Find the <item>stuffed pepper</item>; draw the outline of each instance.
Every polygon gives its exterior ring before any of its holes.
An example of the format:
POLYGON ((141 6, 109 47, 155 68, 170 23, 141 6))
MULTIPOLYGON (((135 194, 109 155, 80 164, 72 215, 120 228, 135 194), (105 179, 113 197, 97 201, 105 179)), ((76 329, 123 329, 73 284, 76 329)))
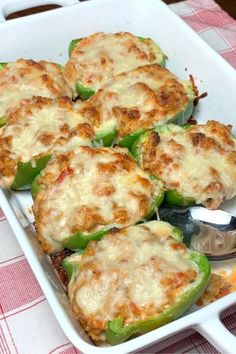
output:
POLYGON ((15 62, 7 63, 1 63, 0 66, 0 127, 6 124, 6 116, 12 108, 16 108, 21 103, 26 104, 28 100, 34 96, 38 96, 52 98, 57 98, 63 96, 67 96, 72 97, 72 92, 63 74, 61 67, 57 64, 51 62, 43 61, 36 62, 32 60, 19 59, 15 62))
POLYGON ((209 121, 205 124, 195 125, 186 125, 182 127, 171 124, 157 127, 153 130, 143 133, 136 141, 133 145, 132 150, 133 154, 139 162, 140 166, 154 175, 164 184, 166 190, 164 202, 171 205, 177 205, 181 206, 195 204, 202 204, 211 209, 217 209, 223 201, 233 198, 236 194, 236 187, 235 183, 236 179, 236 141, 231 132, 232 127, 224 125, 215 121, 209 121))
POLYGON ((77 147, 83 145, 91 145, 94 134, 93 130, 88 121, 77 112, 69 98, 64 97, 56 100, 38 97, 33 99, 26 105, 22 105, 13 111, 7 116, 8 120, 7 124, 3 129, 0 138, 0 187, 5 188, 22 189, 29 188, 31 183, 36 175, 44 168, 54 152, 63 152, 77 147))
POLYGON ((37 237, 46 253, 55 253, 65 248, 76 250, 84 248, 90 240, 100 240, 111 228, 118 228, 131 225, 151 217, 155 212, 163 199, 162 187, 159 181, 140 169, 134 159, 127 155, 126 149, 116 148, 101 148, 80 147, 67 153, 55 155, 50 161, 37 179, 33 189, 34 197, 34 203, 33 208, 37 237))
POLYGON ((162 65, 165 63, 165 56, 155 42, 149 38, 139 37, 127 32, 111 33, 107 33, 99 32, 85 38, 72 40, 69 47, 69 52, 70 58, 65 67, 65 73, 73 91, 74 98, 78 96, 84 99, 88 98, 92 95, 112 78, 122 72, 128 71, 143 65, 155 63, 162 65))
POLYGON ((181 241, 181 233, 168 223, 157 221, 151 221, 146 223, 111 231, 99 241, 90 242, 83 254, 76 254, 64 260, 64 264, 70 279, 68 290, 69 299, 76 316, 90 337, 97 343, 107 342, 113 345, 121 343, 130 338, 155 329, 178 318, 198 300, 204 291, 208 283, 210 275, 210 264, 206 257, 197 252, 188 249, 181 241))
POLYGON ((170 71, 155 64, 140 67, 128 72, 120 74, 113 79, 101 89, 89 100, 83 103, 79 108, 82 114, 90 120, 96 134, 97 142, 106 145, 114 141, 122 147, 130 147, 133 141, 146 129, 152 128, 158 125, 173 122, 177 124, 184 124, 192 114, 193 108, 193 102, 197 95, 196 89, 192 80, 183 81, 174 76, 170 71))

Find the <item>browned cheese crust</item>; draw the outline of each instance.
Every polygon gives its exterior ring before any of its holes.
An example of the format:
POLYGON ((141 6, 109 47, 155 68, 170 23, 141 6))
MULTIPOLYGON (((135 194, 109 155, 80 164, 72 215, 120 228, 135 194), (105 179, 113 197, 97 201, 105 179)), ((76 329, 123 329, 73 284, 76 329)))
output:
POLYGON ((15 63, 10 63, 0 71, 0 118, 6 114, 13 108, 17 106, 21 103, 25 103, 34 96, 39 96, 43 97, 56 98, 62 96, 67 96, 72 97, 72 93, 70 88, 66 81, 62 71, 58 64, 45 61, 40 61, 36 62, 33 60, 18 59, 15 63))
POLYGON ((92 97, 81 106, 81 113, 91 120, 93 126, 96 133, 105 131, 118 130, 118 136, 122 137, 141 128, 151 128, 156 125, 165 123, 176 116, 176 114, 184 110, 189 101, 188 95, 184 86, 172 73, 156 64, 142 66, 127 73, 123 73, 117 76, 101 89, 92 97))
POLYGON ((81 145, 91 145, 91 141, 94 135, 93 130, 87 120, 80 115, 75 109, 72 103, 68 97, 62 97, 55 100, 49 98, 35 97, 25 105, 23 104, 16 109, 11 111, 7 116, 8 123, 3 129, 0 139, 0 186, 6 188, 10 186, 16 174, 18 161, 27 162, 45 155, 51 154, 57 151, 63 152, 81 145))
POLYGON ((126 226, 137 222, 148 214, 151 203, 160 190, 158 185, 149 179, 149 175, 140 169, 134 160, 127 155, 123 149, 101 148, 94 149, 87 147, 81 147, 73 151, 55 156, 47 165, 39 181, 41 188, 37 195, 33 208, 38 239, 46 252, 55 252, 63 249, 63 240, 68 237, 78 232, 91 233, 98 231, 108 225, 115 226, 126 226))
POLYGON ((175 189, 184 196, 194 198, 197 203, 201 203, 209 208, 216 209, 225 199, 230 199, 236 195, 236 142, 231 133, 231 126, 227 126, 215 121, 209 121, 205 124, 192 126, 190 129, 184 130, 176 126, 174 131, 163 133, 151 132, 140 148, 141 154, 140 162, 143 169, 153 174, 163 182, 167 189, 175 189))
POLYGON ((71 57, 65 67, 65 74, 73 90, 75 90, 75 85, 77 81, 81 82, 83 86, 91 88, 96 91, 98 89, 115 76, 122 72, 131 70, 136 67, 155 62, 159 63, 163 60, 163 55, 160 50, 151 39, 145 39, 141 41, 133 34, 126 32, 120 32, 115 34, 99 32, 92 35, 86 38, 81 39, 71 53, 71 57))

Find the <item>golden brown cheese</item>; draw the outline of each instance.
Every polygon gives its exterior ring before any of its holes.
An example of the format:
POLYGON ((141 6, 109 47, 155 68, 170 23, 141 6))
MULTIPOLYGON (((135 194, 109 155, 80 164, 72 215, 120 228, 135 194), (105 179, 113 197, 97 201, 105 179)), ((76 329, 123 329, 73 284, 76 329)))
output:
POLYGON ((190 285, 199 280, 197 268, 187 259, 188 251, 185 245, 176 241, 172 236, 174 232, 172 225, 162 222, 152 221, 147 223, 128 227, 115 232, 111 232, 98 242, 91 242, 81 256, 79 269, 74 274, 69 284, 68 293, 72 308, 77 317, 91 338, 96 341, 106 341, 104 332, 109 321, 120 316, 124 319, 124 326, 158 315, 170 305, 176 302, 177 298, 187 290, 190 285))
POLYGON ((78 113, 68 97, 64 97, 54 100, 47 98, 35 97, 26 105, 22 105, 17 109, 11 112, 7 117, 8 123, 4 128, 0 137, 0 186, 7 189, 12 183, 16 173, 18 161, 27 162, 39 157, 57 152, 64 152, 82 145, 90 145, 94 134, 93 130, 87 120, 78 113))
POLYGON ((90 119, 94 128, 96 134, 118 130, 118 135, 120 138, 141 128, 151 128, 159 124, 163 124, 175 117, 178 113, 183 112, 194 95, 192 84, 191 82, 182 82, 166 69, 156 64, 139 67, 127 73, 123 73, 117 76, 101 89, 92 97, 88 101, 84 102, 80 108, 81 113, 90 119))
POLYGON ((32 60, 19 59, 14 63, 10 63, 1 70, 0 71, 0 117, 5 116, 11 108, 14 108, 21 103, 25 103, 34 96, 38 96, 52 98, 56 98, 62 96, 67 96, 72 97, 72 92, 64 77, 61 69, 58 64, 45 61, 36 62, 32 60))
POLYGON ((36 224, 37 236, 46 252, 55 252, 62 249, 64 239, 78 232, 86 234, 95 232, 109 225, 117 227, 127 226, 135 223, 146 216, 150 210, 150 206, 161 189, 156 182, 149 179, 149 175, 140 169, 134 160, 127 155, 124 149, 80 147, 74 151, 59 155, 50 161, 44 170, 39 182, 41 186, 41 190, 37 195, 33 208, 36 224))
POLYGON ((90 88, 96 91, 112 78, 122 72, 128 71, 134 68, 151 63, 160 63, 164 60, 164 56, 159 47, 149 38, 141 40, 136 36, 127 32, 120 32, 115 34, 99 32, 92 35, 79 41, 77 45, 72 51, 70 60, 68 62, 65 68, 65 73, 76 97, 75 86, 77 81, 81 82, 83 86, 90 88))
POLYGON ((149 133, 147 138, 140 148, 141 156, 140 163, 144 169, 149 171, 165 183, 166 189, 175 189, 185 197, 191 197, 195 199, 196 203, 200 203, 209 208, 218 208, 221 203, 225 200, 230 199, 236 195, 236 140, 232 137, 231 130, 232 126, 227 126, 215 121, 208 121, 206 124, 193 126, 189 129, 183 129, 177 126, 169 125, 161 133, 153 132, 149 133))

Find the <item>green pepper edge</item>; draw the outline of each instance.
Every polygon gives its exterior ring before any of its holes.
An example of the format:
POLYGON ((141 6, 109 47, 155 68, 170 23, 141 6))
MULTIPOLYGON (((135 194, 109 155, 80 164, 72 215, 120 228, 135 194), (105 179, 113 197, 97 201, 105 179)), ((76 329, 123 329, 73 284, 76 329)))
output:
POLYGON ((64 66, 61 64, 57 63, 57 65, 60 69, 62 72, 64 70, 64 66))
MULTIPOLYGON (((166 190, 164 195, 163 204, 169 205, 184 206, 188 206, 195 205, 197 201, 193 198, 189 196, 184 196, 175 189, 171 189, 173 190, 166 190)), ((131 146, 131 153, 134 158, 139 162, 140 162, 140 155, 139 146, 146 138, 148 134, 148 132, 153 131, 157 131, 158 133, 158 129, 160 129, 166 125, 161 126, 161 125, 153 129, 140 134, 131 146)), ((185 124, 181 126, 178 126, 183 129, 187 129, 191 128, 191 125, 187 124, 185 124)), ((166 128, 168 128, 168 124, 167 123, 166 128)))
POLYGON ((167 205, 184 206, 189 206, 194 205, 196 204, 196 200, 194 198, 190 197, 186 197, 184 196, 175 189, 171 189, 173 190, 169 190, 165 191, 165 193, 163 203, 167 205))
POLYGON ((127 147, 129 150, 133 144, 137 139, 139 136, 145 132, 145 129, 143 128, 141 128, 137 130, 136 131, 129 134, 124 137, 119 141, 118 145, 121 147, 127 147))
POLYGON ((85 234, 81 232, 78 232, 73 235, 66 238, 62 241, 63 245, 67 248, 75 251, 80 250, 86 247, 89 242, 95 240, 99 240, 113 228, 113 226, 109 225, 96 232, 88 234, 85 234))
POLYGON ((80 264, 79 261, 69 261, 69 259, 73 256, 77 254, 82 254, 84 251, 84 249, 80 250, 79 250, 75 253, 69 256, 64 258, 62 262, 62 266, 66 273, 69 281, 69 283, 74 273, 77 269, 79 269, 80 264))
POLYGON ((137 138, 133 143, 130 148, 131 153, 134 158, 139 162, 140 162, 140 152, 139 145, 143 143, 147 137, 149 132, 152 131, 154 131, 154 129, 150 130, 147 130, 145 131, 137 137, 137 138))
POLYGON ((93 142, 94 145, 97 146, 103 146, 108 147, 112 146, 115 141, 117 135, 117 131, 116 130, 112 130, 114 131, 99 133, 97 133, 93 142), (101 143, 102 141, 102 145, 101 143))
POLYGON ((211 267, 209 262, 205 256, 197 252, 189 250, 189 258, 194 264, 198 266, 199 272, 202 277, 198 282, 198 283, 181 295, 174 305, 170 306, 163 312, 159 315, 154 317, 139 321, 138 321, 131 325, 123 327, 123 318, 119 317, 113 320, 108 322, 108 325, 105 331, 106 337, 107 342, 113 345, 115 345, 123 342, 133 335, 142 334, 150 331, 168 323, 178 318, 186 311, 197 301, 202 294, 206 288, 208 283, 211 272, 211 267))
POLYGON ((178 113, 175 117, 171 118, 168 122, 162 125, 157 125, 153 127, 150 129, 146 129, 142 128, 130 134, 123 138, 119 144, 122 147, 128 147, 132 154, 134 158, 138 159, 139 157, 138 146, 145 133, 149 131, 157 131, 157 133, 159 128, 165 126, 169 127, 167 126, 170 124, 174 124, 179 126, 184 129, 188 129, 192 126, 191 125, 186 123, 187 121, 190 117, 192 113, 194 106, 193 107, 193 102, 191 99, 182 111, 178 113), (126 139, 127 140, 126 144, 121 145, 121 142, 126 139), (136 138, 132 138, 136 136, 136 138), (130 141, 129 139, 130 136, 130 141))
MULTIPOLYGON (((155 61, 154 63, 158 64, 162 67, 165 67, 166 59, 167 58, 165 54, 163 53, 161 48, 159 46, 155 41, 151 39, 151 40, 156 48, 154 49, 157 49, 158 55, 161 55, 162 56, 161 61, 155 61)), ((142 42, 145 41, 147 38, 139 36, 135 36, 142 42)))
POLYGON ((7 123, 7 119, 4 115, 3 117, 0 117, 0 128, 4 127, 7 123))
POLYGON ((77 81, 76 84, 76 92, 78 96, 79 97, 85 100, 89 99, 89 98, 95 94, 95 90, 89 88, 84 86, 80 81, 77 81))
POLYGON ((76 47, 78 42, 82 40, 84 38, 78 38, 71 40, 71 41, 68 48, 69 57, 71 57, 72 52, 75 48, 76 47))
POLYGON ((45 155, 45 156, 38 158, 35 159, 35 167, 32 167, 32 161, 26 162, 26 163, 19 161, 17 167, 17 171, 13 182, 11 186, 12 189, 19 190, 30 189, 32 183, 35 177, 39 174, 42 169, 44 169, 48 162, 51 158, 51 155, 45 155))
POLYGON ((188 120, 191 116, 193 112, 194 104, 192 98, 186 105, 183 109, 183 110, 178 113, 165 124, 168 124, 172 123, 180 126, 184 126, 188 120))
POLYGON ((8 62, 0 62, 0 72, 3 68, 4 70, 4 67, 8 65, 8 62))
POLYGON ((147 38, 139 36, 135 36, 142 42, 147 39, 147 38))

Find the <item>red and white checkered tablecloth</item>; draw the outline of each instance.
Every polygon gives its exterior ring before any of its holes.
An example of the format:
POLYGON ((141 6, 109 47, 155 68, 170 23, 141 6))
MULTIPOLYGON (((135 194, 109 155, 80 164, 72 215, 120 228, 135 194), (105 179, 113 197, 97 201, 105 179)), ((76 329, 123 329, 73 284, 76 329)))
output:
MULTIPOLYGON (((0 208, 0 354, 53 354, 65 354, 80 353, 68 341, 58 324, 17 242, 5 217, 0 208)), ((170 5, 171 9, 184 19, 194 30, 229 62, 236 68, 236 22, 212 0, 188 0, 177 4, 170 5)), ((187 338, 180 340, 179 336, 165 341, 166 346, 160 353, 218 353, 206 340, 197 333, 191 334, 187 338)), ((228 316, 224 322, 230 330, 235 331, 236 327, 236 313, 228 316)), ((141 353, 156 353, 158 349, 157 345, 146 349, 141 353)))

